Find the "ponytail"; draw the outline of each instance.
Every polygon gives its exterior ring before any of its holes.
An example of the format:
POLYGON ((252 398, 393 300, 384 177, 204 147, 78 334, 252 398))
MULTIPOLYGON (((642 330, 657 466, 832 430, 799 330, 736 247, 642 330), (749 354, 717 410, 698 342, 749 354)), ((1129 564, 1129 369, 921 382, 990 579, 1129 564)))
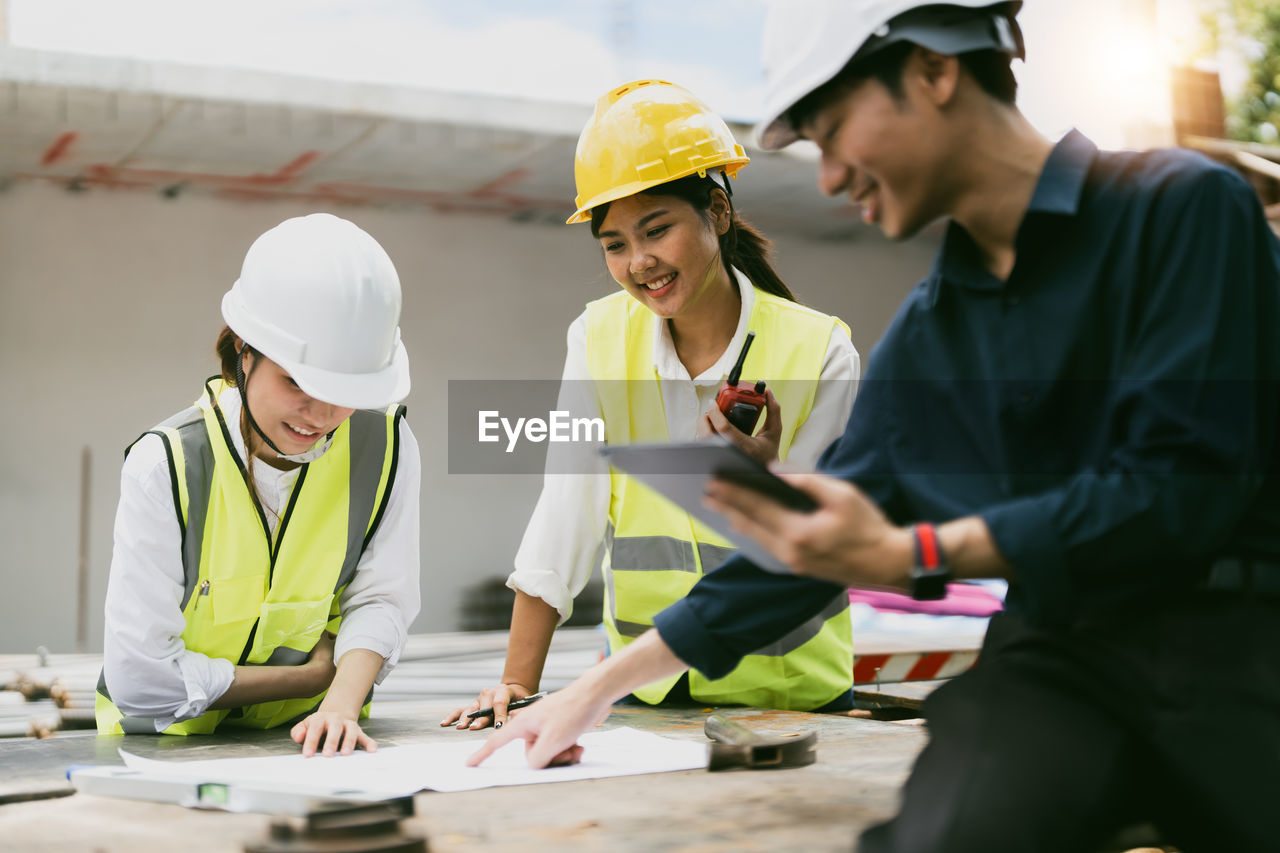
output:
MULTIPOLYGON (((219 359, 221 376, 224 383, 231 386, 237 386, 237 370, 239 366, 241 355, 239 344, 250 352, 255 352, 237 336, 229 326, 224 326, 218 335, 215 344, 215 352, 219 359)), ((247 413, 247 401, 242 400, 242 408, 239 426, 242 440, 246 449, 245 460, 245 480, 251 497, 256 507, 265 513, 265 507, 258 494, 253 472, 254 462, 252 432, 248 425, 247 413)), ((257 363, 256 358, 250 372, 255 368, 257 363)))
POLYGON ((236 367, 238 352, 237 345, 239 338, 228 326, 224 326, 218 335, 215 345, 215 351, 220 363, 221 377, 224 382, 229 385, 236 385, 236 367))
POLYGON ((772 253, 772 242, 757 229, 745 220, 735 211, 731 210, 730 228, 720 237, 721 253, 727 268, 735 267, 743 272, 756 287, 765 292, 796 302, 795 296, 774 269, 770 261, 772 253))

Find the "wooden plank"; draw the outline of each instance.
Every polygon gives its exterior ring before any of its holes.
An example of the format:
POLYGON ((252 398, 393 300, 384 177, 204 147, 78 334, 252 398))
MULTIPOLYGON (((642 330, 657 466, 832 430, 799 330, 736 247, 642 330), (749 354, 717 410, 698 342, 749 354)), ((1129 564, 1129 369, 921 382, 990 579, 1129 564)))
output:
MULTIPOLYGON (((500 658, 505 655, 508 631, 484 631, 480 632, 458 632, 410 635, 401 657, 402 661, 454 659, 476 656, 496 656, 500 658)), ((575 649, 602 649, 605 641, 603 634, 595 627, 572 627, 558 629, 553 635, 551 650, 556 651, 575 649)))
POLYGON ((865 687, 855 689, 854 694, 859 707, 876 709, 897 708, 918 711, 922 708, 923 702, 933 691, 946 682, 945 680, 906 682, 882 685, 878 687, 865 687))

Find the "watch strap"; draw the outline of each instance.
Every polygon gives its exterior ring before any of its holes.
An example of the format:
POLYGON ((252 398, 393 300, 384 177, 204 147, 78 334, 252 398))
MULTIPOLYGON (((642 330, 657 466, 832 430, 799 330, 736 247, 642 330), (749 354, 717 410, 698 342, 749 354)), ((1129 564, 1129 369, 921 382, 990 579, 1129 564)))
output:
POLYGON ((911 596, 917 600, 940 600, 946 596, 946 584, 952 577, 934 525, 929 523, 920 523, 912 526, 914 560, 911 575, 911 596))

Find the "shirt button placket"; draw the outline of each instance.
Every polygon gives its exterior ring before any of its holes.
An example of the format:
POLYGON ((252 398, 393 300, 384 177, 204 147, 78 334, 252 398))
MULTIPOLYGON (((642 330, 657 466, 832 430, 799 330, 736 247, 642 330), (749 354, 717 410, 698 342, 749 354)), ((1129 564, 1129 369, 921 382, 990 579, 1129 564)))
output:
POLYGON ((1016 320, 1014 309, 1021 303, 1021 296, 1009 283, 1001 294, 1002 319, 1005 330, 1003 338, 1007 350, 1003 355, 1009 370, 1005 373, 1006 391, 1015 408, 1024 411, 1029 408, 1034 399, 1033 386, 1034 378, 1030 373, 1032 357, 1031 342, 1027 339, 1025 327, 1016 320))

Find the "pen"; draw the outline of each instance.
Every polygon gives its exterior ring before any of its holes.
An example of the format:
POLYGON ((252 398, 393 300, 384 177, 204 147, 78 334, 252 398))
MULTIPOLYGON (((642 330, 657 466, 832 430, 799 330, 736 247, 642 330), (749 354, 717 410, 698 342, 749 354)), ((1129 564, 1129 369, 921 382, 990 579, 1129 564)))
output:
MULTIPOLYGON (((525 707, 548 695, 545 691, 543 691, 524 698, 511 701, 508 705, 508 710, 514 710, 525 707)), ((494 717, 494 707, 486 707, 466 714, 466 719, 473 720, 480 717, 494 717)))

